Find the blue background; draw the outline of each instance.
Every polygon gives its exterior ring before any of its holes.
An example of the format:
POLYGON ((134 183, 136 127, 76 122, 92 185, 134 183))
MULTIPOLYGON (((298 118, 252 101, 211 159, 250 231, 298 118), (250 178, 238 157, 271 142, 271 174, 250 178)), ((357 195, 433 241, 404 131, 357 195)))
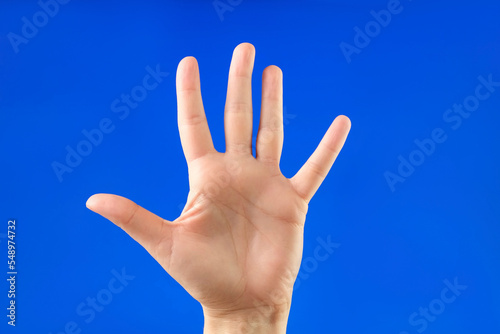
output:
POLYGON ((187 168, 180 145, 176 122, 175 73, 178 62, 187 55, 196 56, 200 65, 203 98, 216 148, 224 150, 223 113, 229 64, 233 48, 241 42, 252 42, 257 50, 254 74, 255 120, 258 116, 262 70, 273 63, 284 71, 285 141, 281 165, 284 176, 292 177, 314 149, 336 114, 346 114, 352 119, 352 131, 336 164, 310 205, 305 234, 304 255, 312 264, 296 289, 288 327, 288 333, 417 333, 424 328, 408 322, 411 314, 439 299, 447 279, 468 287, 425 328, 425 333, 500 333, 500 190, 499 161, 500 86, 456 129, 442 118, 447 110, 475 93, 479 75, 500 82, 500 2, 491 0, 458 1, 401 0, 401 10, 347 61, 339 46, 343 42, 354 45, 355 27, 362 29, 374 19, 370 12, 386 9, 389 1, 232 1, 231 9, 219 16, 211 1, 69 1, 15 52, 8 33, 21 35, 25 16, 30 22, 41 8, 35 1, 2 0, 0 14, 0 141, 1 194, 0 255, 1 272, 7 271, 6 232, 8 218, 17 219, 18 321, 14 329, 6 324, 7 281, 0 282, 1 333, 61 333, 68 322, 74 321, 83 333, 202 333, 202 308, 137 244, 116 226, 86 209, 85 201, 92 193, 107 192, 126 196, 168 220, 178 217, 188 192, 187 168), (95 129, 103 118, 110 118, 114 128, 71 173, 63 173, 61 183, 52 167, 54 161, 65 163, 67 144, 74 149, 85 138, 81 131, 95 129), (403 182, 390 187, 383 173, 397 173, 400 155, 406 159, 418 148, 413 140, 429 138, 435 128, 442 128, 447 137, 403 182), (111 110, 111 103, 142 83, 147 66, 156 67, 169 74, 123 121, 111 110), (78 305, 107 287, 113 276, 112 272, 124 270, 134 278, 89 324, 76 310, 78 305), (341 245, 325 262, 314 260, 317 238, 328 239, 341 245))

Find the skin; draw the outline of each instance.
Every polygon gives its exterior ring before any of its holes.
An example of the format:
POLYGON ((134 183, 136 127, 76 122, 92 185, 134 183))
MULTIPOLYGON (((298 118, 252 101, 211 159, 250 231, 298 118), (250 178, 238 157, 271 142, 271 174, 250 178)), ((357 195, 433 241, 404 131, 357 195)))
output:
POLYGON ((186 57, 178 65, 176 82, 178 106, 178 124, 182 146, 188 164, 190 189, 186 205, 180 216, 173 221, 165 220, 123 197, 109 194, 95 194, 87 200, 87 207, 118 225, 144 247, 174 279, 178 282, 202 305, 205 317, 204 333, 285 333, 291 303, 293 286, 301 264, 304 225, 309 202, 326 176, 345 142, 350 126, 349 118, 339 115, 333 122, 315 151, 295 176, 289 179, 282 175, 279 165, 283 141, 282 98, 282 72, 277 66, 269 66, 264 70, 262 80, 262 107, 256 147, 256 157, 252 156, 252 115, 251 82, 255 53, 253 45, 244 42, 235 48, 230 68, 224 117, 226 145, 226 153, 220 153, 214 149, 201 98, 198 64, 194 57, 186 57))

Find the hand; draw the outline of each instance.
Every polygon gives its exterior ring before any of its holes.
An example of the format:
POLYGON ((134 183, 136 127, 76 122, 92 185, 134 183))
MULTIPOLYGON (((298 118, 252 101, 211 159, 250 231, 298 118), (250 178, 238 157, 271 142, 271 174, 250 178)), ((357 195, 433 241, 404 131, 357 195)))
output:
POLYGON ((251 44, 243 43, 235 48, 229 72, 225 118, 226 153, 217 152, 214 148, 204 112, 200 89, 199 71, 196 59, 187 56, 179 63, 177 74, 178 124, 183 150, 188 164, 190 189, 186 205, 180 216, 172 222, 161 218, 123 197, 107 194, 95 194, 87 202, 87 207, 107 218, 123 229, 146 249, 176 281, 180 283, 202 306, 206 320, 205 333, 253 332, 266 333, 285 333, 294 282, 299 270, 302 255, 304 223, 309 202, 327 174, 344 143, 350 128, 350 120, 344 116, 337 117, 313 154, 293 178, 287 179, 281 173, 279 163, 283 140, 282 103, 282 72, 277 66, 269 66, 263 72, 261 117, 256 145, 256 158, 252 154, 252 114, 251 81, 255 52, 251 44))

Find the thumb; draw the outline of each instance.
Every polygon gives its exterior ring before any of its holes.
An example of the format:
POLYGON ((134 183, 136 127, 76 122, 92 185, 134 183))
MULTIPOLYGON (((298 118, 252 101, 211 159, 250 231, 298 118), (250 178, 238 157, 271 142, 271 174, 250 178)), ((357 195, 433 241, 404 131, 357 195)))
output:
POLYGON ((164 238, 171 239, 171 222, 167 221, 138 205, 130 200, 120 196, 109 194, 95 194, 88 199, 86 203, 87 208, 95 212, 108 219, 121 228, 146 249, 153 256, 156 247, 164 238))

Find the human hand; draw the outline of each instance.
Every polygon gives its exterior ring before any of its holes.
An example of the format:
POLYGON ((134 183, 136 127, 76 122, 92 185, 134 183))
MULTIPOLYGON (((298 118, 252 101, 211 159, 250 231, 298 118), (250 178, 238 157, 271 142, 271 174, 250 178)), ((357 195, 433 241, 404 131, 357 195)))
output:
POLYGON ((263 72, 261 117, 256 145, 256 158, 252 154, 252 114, 251 81, 255 52, 251 44, 243 43, 235 48, 230 68, 224 121, 225 125, 226 153, 217 152, 214 148, 202 104, 198 65, 194 58, 186 57, 179 63, 177 74, 178 125, 183 149, 188 164, 190 190, 185 208, 177 219, 168 221, 152 213, 123 197, 107 194, 95 194, 87 202, 87 207, 118 225, 145 248, 175 280, 179 283, 202 305, 205 317, 205 333, 232 333, 240 331, 247 333, 285 333, 294 282, 300 267, 303 243, 303 230, 308 204, 330 169, 345 141, 350 128, 350 120, 344 116, 337 117, 312 155, 294 177, 288 179, 281 174, 279 163, 283 141, 282 100, 282 72, 277 66, 269 66, 263 72), (259 309, 259 317, 252 316, 259 309))

